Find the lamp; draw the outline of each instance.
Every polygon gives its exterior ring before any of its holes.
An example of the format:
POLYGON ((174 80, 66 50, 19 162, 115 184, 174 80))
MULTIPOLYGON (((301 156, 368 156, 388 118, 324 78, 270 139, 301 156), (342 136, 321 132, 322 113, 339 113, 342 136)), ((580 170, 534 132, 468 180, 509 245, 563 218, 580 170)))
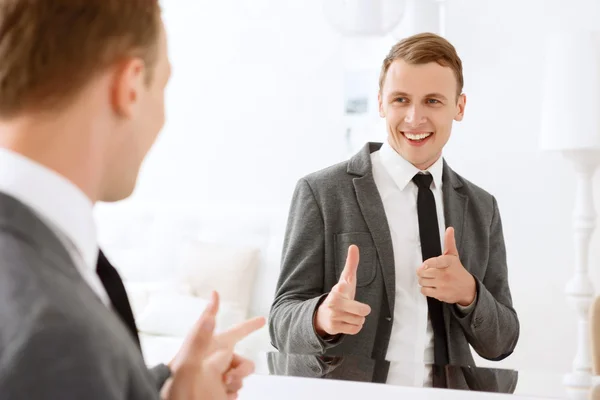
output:
POLYGON ((328 22, 340 33, 345 36, 383 36, 389 33, 401 20, 404 12, 405 0, 323 0, 323 7, 325 16, 328 22))
POLYGON ((577 312, 578 323, 577 348, 571 372, 565 376, 564 383, 570 399, 589 399, 592 372, 588 314, 594 295, 594 289, 588 273, 590 239, 596 224, 592 187, 592 178, 595 170, 600 161, 600 31, 575 30, 550 33, 545 46, 544 78, 540 145, 543 151, 560 151, 573 164, 577 184, 573 223, 575 246, 575 268, 574 275, 566 287, 566 294, 577 312))
POLYGON ((424 32, 432 32, 442 36, 446 36, 446 18, 447 0, 406 0, 406 5, 402 24, 397 25, 392 32, 392 37, 398 41, 412 35, 424 32))

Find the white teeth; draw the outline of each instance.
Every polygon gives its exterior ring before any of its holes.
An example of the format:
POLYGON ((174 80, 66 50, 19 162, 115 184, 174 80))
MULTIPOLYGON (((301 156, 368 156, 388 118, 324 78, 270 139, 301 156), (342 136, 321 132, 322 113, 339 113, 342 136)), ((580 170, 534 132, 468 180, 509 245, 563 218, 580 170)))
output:
POLYGON ((416 134, 406 133, 405 131, 404 135, 409 139, 412 140, 420 140, 424 139, 428 137, 432 134, 431 132, 425 133, 416 134))

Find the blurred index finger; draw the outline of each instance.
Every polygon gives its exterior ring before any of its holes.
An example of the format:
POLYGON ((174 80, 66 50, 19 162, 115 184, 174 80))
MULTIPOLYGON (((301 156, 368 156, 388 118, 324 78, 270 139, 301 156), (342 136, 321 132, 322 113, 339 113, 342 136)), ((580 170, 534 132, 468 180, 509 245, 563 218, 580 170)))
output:
POLYGON ((217 341, 220 346, 224 346, 233 348, 237 343, 246 337, 250 334, 264 326, 266 322, 264 317, 255 317, 239 324, 224 332, 216 336, 217 341))

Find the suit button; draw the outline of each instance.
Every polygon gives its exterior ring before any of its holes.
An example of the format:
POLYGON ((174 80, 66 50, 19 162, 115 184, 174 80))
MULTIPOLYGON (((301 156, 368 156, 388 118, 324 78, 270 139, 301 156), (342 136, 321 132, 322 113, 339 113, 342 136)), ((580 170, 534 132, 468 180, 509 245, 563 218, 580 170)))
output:
POLYGON ((386 319, 388 322, 392 320, 392 318, 390 317, 386 317, 386 319))

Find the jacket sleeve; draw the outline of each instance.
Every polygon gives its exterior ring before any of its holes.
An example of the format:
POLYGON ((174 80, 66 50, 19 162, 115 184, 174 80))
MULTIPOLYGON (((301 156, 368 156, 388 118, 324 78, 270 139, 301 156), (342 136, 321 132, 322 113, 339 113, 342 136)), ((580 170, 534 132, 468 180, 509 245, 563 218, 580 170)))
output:
POLYGON ((509 287, 505 245, 501 220, 496 200, 493 197, 493 204, 494 210, 490 228, 489 243, 490 252, 485 276, 482 281, 476 278, 477 298, 475 305, 466 315, 456 308, 452 307, 453 316, 458 319, 466 335, 469 342, 480 356, 489 360, 498 361, 507 357, 514 351, 519 337, 520 327, 517 314, 512 305, 511 293, 509 287))
POLYGON ((314 318, 317 308, 327 295, 324 291, 324 223, 323 216, 313 192, 307 181, 303 179, 297 183, 292 199, 282 253, 282 264, 274 301, 271 309, 269 321, 269 331, 272 345, 282 352, 306 354, 318 354, 340 343, 340 338, 324 341, 316 332, 314 326, 314 318))

